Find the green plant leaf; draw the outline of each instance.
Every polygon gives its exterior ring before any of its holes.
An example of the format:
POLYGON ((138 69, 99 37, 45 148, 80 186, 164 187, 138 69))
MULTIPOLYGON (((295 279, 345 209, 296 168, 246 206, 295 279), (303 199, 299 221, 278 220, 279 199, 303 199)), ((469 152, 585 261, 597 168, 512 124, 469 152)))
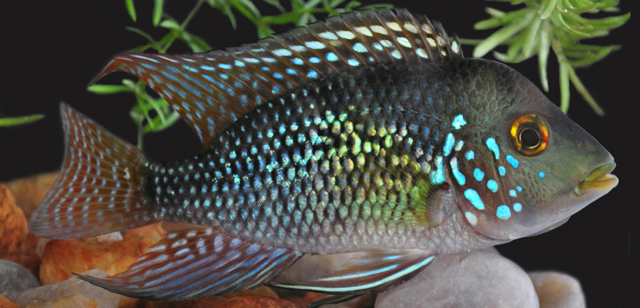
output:
POLYGON ((88 91, 94 93, 103 95, 106 94, 112 94, 128 92, 132 92, 132 91, 131 87, 126 86, 122 85, 107 85, 93 84, 87 88, 88 91))
POLYGON ((522 9, 527 11, 524 17, 520 19, 514 21, 510 24, 495 32, 486 39, 476 46, 473 52, 473 57, 480 58, 500 44, 512 36, 516 33, 522 30, 531 20, 535 16, 535 11, 528 9, 522 9))
POLYGON ((542 0, 541 3, 538 13, 540 15, 540 19, 547 19, 551 14, 557 3, 557 0, 542 0))
POLYGON ((12 126, 24 124, 36 121, 41 119, 45 116, 42 114, 38 114, 34 115, 20 117, 4 118, 0 118, 0 127, 12 126))
POLYGON ((136 22, 136 13, 134 5, 133 0, 125 0, 126 7, 129 15, 131 19, 135 22, 136 22))
POLYGON ((153 22, 154 27, 156 27, 159 23, 162 17, 163 7, 163 0, 154 0, 153 22))

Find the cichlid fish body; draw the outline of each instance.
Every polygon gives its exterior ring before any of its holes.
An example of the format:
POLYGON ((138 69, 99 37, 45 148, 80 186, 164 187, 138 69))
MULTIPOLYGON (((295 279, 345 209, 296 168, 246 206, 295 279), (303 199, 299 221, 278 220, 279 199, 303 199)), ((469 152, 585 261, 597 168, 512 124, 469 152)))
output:
POLYGON ((609 173, 616 167, 612 157, 599 143, 552 104, 530 81, 505 65, 491 61, 464 58, 457 40, 450 40, 440 25, 403 10, 380 9, 350 13, 241 47, 189 55, 128 54, 114 57, 97 79, 117 69, 136 75, 164 98, 195 130, 206 148, 200 155, 179 162, 149 162, 138 149, 114 136, 95 123, 64 104, 60 107, 68 146, 59 177, 30 220, 30 229, 38 236, 54 238, 77 238, 130 229, 161 221, 186 222, 199 226, 169 235, 123 273, 107 278, 79 277, 108 290, 134 297, 161 300, 186 300, 250 289, 264 283, 277 287, 337 294, 343 299, 354 294, 383 291, 412 277, 440 255, 487 247, 550 230, 565 222, 569 217, 616 186, 617 178, 609 173), (274 278, 304 254, 336 254, 360 252, 335 272, 309 281, 283 282, 274 278))

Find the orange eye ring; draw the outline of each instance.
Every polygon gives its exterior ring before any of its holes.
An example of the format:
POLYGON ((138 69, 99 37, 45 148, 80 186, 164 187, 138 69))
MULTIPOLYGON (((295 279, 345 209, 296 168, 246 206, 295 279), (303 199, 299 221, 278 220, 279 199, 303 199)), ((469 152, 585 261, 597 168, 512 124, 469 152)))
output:
POLYGON ((510 138, 513 145, 519 152, 525 155, 530 156, 538 155, 544 151, 548 145, 549 135, 548 127, 541 118, 533 114, 529 114, 518 117, 511 125, 510 130, 510 138))

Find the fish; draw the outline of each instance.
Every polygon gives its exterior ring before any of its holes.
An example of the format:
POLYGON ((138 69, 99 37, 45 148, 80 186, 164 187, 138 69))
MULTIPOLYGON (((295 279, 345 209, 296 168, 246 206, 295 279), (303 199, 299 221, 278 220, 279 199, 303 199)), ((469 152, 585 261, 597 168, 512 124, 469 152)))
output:
POLYGON ((600 143, 558 109, 530 80, 500 62, 464 58, 459 41, 448 36, 441 24, 405 10, 380 8, 346 13, 244 46, 186 55, 132 53, 114 56, 92 83, 117 70, 137 76, 171 105, 198 135, 203 145, 203 153, 177 162, 153 162, 144 153, 64 103, 60 106, 66 145, 65 158, 58 177, 29 220, 29 229, 37 236, 59 239, 82 238, 140 227, 162 221, 190 223, 189 227, 171 234, 152 247, 126 271, 112 277, 98 278, 78 274, 79 278, 109 291, 132 297, 166 301, 189 300, 252 289, 263 284, 284 289, 310 291, 331 294, 312 305, 342 301, 364 293, 380 293, 406 282, 441 256, 503 244, 519 238, 537 235, 558 227, 579 211, 617 186, 614 158, 600 143), (324 255, 356 253, 333 273, 303 281, 280 281, 278 276, 304 255, 324 255))

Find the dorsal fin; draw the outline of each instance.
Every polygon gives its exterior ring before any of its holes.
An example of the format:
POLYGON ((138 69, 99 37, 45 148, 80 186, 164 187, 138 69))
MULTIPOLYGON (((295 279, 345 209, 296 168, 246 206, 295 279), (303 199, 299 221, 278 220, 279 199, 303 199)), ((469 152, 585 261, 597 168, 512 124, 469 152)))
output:
POLYGON ((187 55, 128 54, 115 56, 93 82, 111 72, 119 70, 129 72, 142 80, 163 97, 195 130, 206 148, 216 136, 239 118, 259 105, 307 82, 334 73, 376 63, 391 63, 405 61, 437 61, 444 58, 463 58, 458 40, 451 42, 439 23, 432 23, 424 16, 414 16, 404 9, 379 9, 353 12, 328 18, 325 22, 320 22, 250 44, 239 47, 187 55))

